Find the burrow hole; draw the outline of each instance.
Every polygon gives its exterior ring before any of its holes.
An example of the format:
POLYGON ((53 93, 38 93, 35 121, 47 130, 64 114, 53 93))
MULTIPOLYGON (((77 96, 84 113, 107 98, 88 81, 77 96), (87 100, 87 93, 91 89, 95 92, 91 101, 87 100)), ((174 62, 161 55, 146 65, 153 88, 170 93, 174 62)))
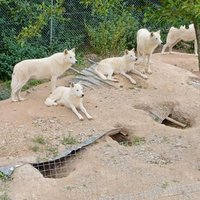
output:
POLYGON ((120 145, 127 146, 139 145, 145 143, 145 137, 140 137, 132 134, 130 135, 128 131, 127 131, 124 130, 120 131, 117 133, 110 135, 109 135, 113 140, 117 141, 120 145))
POLYGON ((49 161, 41 163, 32 164, 32 166, 39 170, 43 177, 48 178, 61 178, 66 177, 72 172, 76 170, 76 165, 82 158, 82 156, 84 148, 74 151, 68 155, 60 158, 53 161, 49 161))

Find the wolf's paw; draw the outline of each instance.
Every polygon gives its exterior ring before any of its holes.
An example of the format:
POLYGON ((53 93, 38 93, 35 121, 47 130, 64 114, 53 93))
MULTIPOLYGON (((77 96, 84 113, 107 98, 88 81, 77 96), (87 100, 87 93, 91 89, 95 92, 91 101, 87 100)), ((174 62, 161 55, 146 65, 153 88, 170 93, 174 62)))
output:
POLYGON ((134 80, 131 81, 132 84, 136 84, 136 81, 134 80))
POLYGON ((141 76, 145 79, 148 79, 148 76, 145 75, 141 76))
POLYGON ((147 72, 148 74, 152 74, 152 70, 148 69, 147 72))
POLYGON ((18 99, 12 99, 12 102, 18 102, 18 99))
POLYGON ((94 118, 91 116, 87 116, 88 119, 91 120, 94 118))
POLYGON ((81 115, 79 118, 80 121, 83 121, 84 119, 81 115))
POLYGON ((24 98, 20 97, 19 100, 19 101, 23 101, 27 98, 24 98))

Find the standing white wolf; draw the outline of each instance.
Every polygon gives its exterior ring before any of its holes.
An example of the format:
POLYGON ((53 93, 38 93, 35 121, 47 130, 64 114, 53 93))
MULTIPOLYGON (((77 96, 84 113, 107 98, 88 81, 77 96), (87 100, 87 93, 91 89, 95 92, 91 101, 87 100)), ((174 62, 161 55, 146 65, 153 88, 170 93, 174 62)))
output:
POLYGON ((188 41, 194 41, 194 52, 196 56, 197 54, 197 41, 194 26, 193 24, 190 24, 188 29, 185 28, 185 26, 181 26, 179 29, 174 27, 171 27, 168 33, 166 41, 166 43, 163 47, 162 52, 163 54, 168 46, 169 48, 169 53, 172 53, 172 49, 176 44, 182 40, 187 42, 188 41))
POLYGON ((150 59, 152 54, 156 47, 162 43, 160 36, 160 30, 156 32, 150 32, 146 29, 139 29, 137 33, 137 50, 138 58, 143 57, 143 61, 146 66, 146 70, 145 71, 150 74, 152 72, 150 68, 150 59), (146 58, 147 56, 147 63, 145 63, 146 58))
POLYGON ((92 119, 92 118, 88 113, 83 105, 83 96, 84 98, 83 88, 80 82, 76 84, 72 83, 71 83, 70 87, 66 87, 62 86, 56 88, 50 96, 46 99, 45 104, 48 106, 59 105, 63 105, 72 109, 73 112, 77 115, 80 120, 83 120, 83 118, 76 108, 78 108, 79 107, 84 114, 85 114, 88 119, 92 119))
POLYGON ((12 76, 11 88, 12 90, 11 95, 12 101, 19 101, 24 99, 20 97, 21 88, 31 79, 35 79, 39 80, 44 79, 51 79, 51 87, 52 91, 56 88, 56 84, 57 78, 61 75, 67 70, 74 64, 76 63, 75 53, 75 49, 69 50, 65 49, 64 52, 58 53, 53 54, 52 56, 38 59, 30 59, 22 61, 18 63, 14 66, 14 68, 12 76))
POLYGON ((118 81, 117 79, 112 77, 113 74, 120 74, 124 76, 130 80, 132 82, 130 83, 136 84, 136 82, 132 77, 127 74, 127 72, 131 72, 136 74, 144 78, 145 79, 147 79, 147 76, 135 69, 135 62, 137 59, 137 57, 135 55, 135 49, 130 50, 132 51, 125 50, 124 56, 118 57, 107 58, 103 60, 98 63, 95 69, 95 71, 99 77, 103 79, 103 80, 118 81))

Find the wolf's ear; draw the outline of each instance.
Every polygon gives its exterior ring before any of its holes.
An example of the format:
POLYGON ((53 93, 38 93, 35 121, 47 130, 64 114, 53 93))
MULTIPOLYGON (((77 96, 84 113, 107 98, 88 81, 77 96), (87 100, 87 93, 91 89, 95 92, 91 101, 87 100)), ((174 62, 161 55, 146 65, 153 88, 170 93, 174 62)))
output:
POLYGON ((131 50, 135 52, 135 48, 134 48, 131 50))
POLYGON ((129 52, 128 49, 126 49, 124 53, 126 56, 129 52))
POLYGON ((150 36, 153 37, 154 35, 153 31, 152 33, 151 31, 150 36))
POLYGON ((68 50, 66 48, 64 51, 64 55, 67 55, 68 54, 68 50))
POLYGON ((158 30, 157 33, 160 34, 160 30, 158 30))
POLYGON ((75 54, 75 48, 71 49, 71 52, 72 50, 75 54))
POLYGON ((72 81, 70 84, 71 89, 72 88, 74 87, 74 83, 72 81))

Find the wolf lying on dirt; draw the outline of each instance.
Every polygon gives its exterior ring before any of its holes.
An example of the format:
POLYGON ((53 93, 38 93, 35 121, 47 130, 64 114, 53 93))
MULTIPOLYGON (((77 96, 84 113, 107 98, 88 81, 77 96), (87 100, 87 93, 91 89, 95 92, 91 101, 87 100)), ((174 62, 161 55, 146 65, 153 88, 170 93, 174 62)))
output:
POLYGON ((160 38, 160 30, 156 32, 150 32, 146 29, 139 29, 137 33, 137 48, 138 60, 142 55, 143 59, 143 62, 146 66, 146 70, 145 71, 150 74, 152 72, 150 68, 150 59, 152 54, 156 47, 162 43, 161 39, 160 38), (145 64, 145 61, 147 55, 147 63, 145 64))
POLYGON ((12 76, 11 88, 12 90, 11 95, 12 101, 19 101, 24 99, 20 97, 21 88, 31 79, 35 79, 39 80, 44 79, 51 79, 51 87, 52 91, 56 88, 56 84, 57 78, 61 75, 74 64, 76 63, 75 53, 75 49, 69 50, 65 49, 64 52, 58 53, 53 54, 52 56, 38 59, 30 59, 22 61, 18 63, 14 66, 14 68, 12 76))
POLYGON ((103 60, 98 63, 96 63, 97 67, 96 65, 95 71, 98 76, 104 80, 117 81, 118 81, 117 79, 112 77, 113 74, 120 74, 124 76, 130 80, 132 82, 130 83, 136 84, 136 82, 132 77, 127 74, 127 72, 131 72, 136 74, 144 78, 145 79, 147 79, 147 76, 135 69, 135 62, 137 59, 137 57, 135 55, 135 51, 133 48, 131 51, 125 50, 124 56, 118 57, 107 58, 103 60), (106 76, 107 74, 107 78, 106 76))
POLYGON ((193 41, 194 39, 194 52, 196 56, 197 54, 197 41, 194 26, 193 24, 190 24, 188 29, 185 28, 185 26, 181 26, 179 29, 174 27, 171 27, 168 33, 166 41, 166 43, 163 47, 162 52, 163 54, 168 46, 169 48, 169 53, 172 53, 172 49, 176 44, 182 40, 187 42, 188 41, 193 41))
POLYGON ((50 96, 46 99, 45 104, 48 106, 59 105, 63 105, 72 109, 73 112, 78 116, 79 120, 83 120, 83 118, 76 108, 79 107, 84 114, 85 114, 88 119, 92 119, 92 118, 88 113, 83 105, 83 96, 84 98, 83 88, 80 82, 76 84, 72 83, 71 83, 70 87, 66 87, 62 86, 57 87, 50 96))

